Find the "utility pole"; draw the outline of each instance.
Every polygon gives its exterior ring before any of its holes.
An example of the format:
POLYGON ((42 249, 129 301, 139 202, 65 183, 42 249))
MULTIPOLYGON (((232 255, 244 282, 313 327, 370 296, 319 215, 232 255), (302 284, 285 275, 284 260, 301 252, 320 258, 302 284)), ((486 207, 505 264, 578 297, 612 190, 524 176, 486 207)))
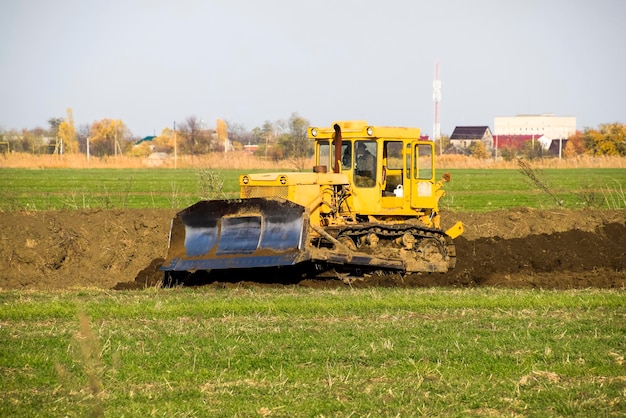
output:
POLYGON ((494 160, 497 161, 498 157, 498 134, 496 134, 495 137, 495 148, 494 146, 495 151, 494 156, 494 160))
POLYGON ((176 123, 174 120, 173 125, 174 144, 174 167, 176 170, 177 166, 177 142, 176 127, 176 123))

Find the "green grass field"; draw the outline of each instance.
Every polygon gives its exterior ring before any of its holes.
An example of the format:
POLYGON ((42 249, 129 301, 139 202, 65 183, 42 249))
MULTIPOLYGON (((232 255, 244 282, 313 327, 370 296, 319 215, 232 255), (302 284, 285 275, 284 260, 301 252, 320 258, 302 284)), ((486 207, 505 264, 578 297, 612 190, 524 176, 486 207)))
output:
POLYGON ((626 307, 622 290, 544 291, 485 289, 460 290, 388 289, 349 290, 273 289, 249 288, 245 289, 176 289, 113 293, 86 290, 60 293, 0 293, 0 373, 0 416, 168 416, 538 416, 624 416, 626 412, 626 307))
MULTIPOLYGON (((238 176, 244 172, 238 170, 222 170, 215 172, 223 183, 223 187, 218 187, 218 183, 201 180, 199 169, 40 169, 0 169, 0 210, 31 210, 105 208, 183 208, 195 202, 202 196, 213 197, 223 191, 227 197, 238 197, 238 176)), ((458 211, 485 211, 524 206, 538 208, 548 208, 557 206, 557 200, 562 201, 565 208, 600 207, 615 209, 626 207, 626 171, 622 169, 547 169, 539 172, 540 178, 548 187, 551 194, 543 191, 517 170, 507 169, 454 169, 449 171, 452 175, 452 182, 446 185, 447 195, 441 202, 442 207, 458 211)))
MULTIPOLYGON (((201 184, 200 171, 192 169, 169 170, 165 169, 45 169, 41 170, 25 169, 0 169, 0 209, 5 210, 27 209, 36 210, 102 208, 182 208, 196 202, 201 196, 201 184)), ((230 197, 237 197, 239 171, 219 171, 219 175, 223 180, 223 191, 230 197)))
POLYGON ((510 169, 490 169, 486 170, 472 169, 450 170, 453 181, 445 186, 449 194, 442 202, 442 206, 459 211, 484 211, 517 207, 548 208, 558 206, 556 199, 560 200, 565 208, 601 207, 615 209, 626 207, 626 170, 620 169, 546 169, 538 171, 539 177, 549 189, 553 196, 542 190, 519 171, 510 169))

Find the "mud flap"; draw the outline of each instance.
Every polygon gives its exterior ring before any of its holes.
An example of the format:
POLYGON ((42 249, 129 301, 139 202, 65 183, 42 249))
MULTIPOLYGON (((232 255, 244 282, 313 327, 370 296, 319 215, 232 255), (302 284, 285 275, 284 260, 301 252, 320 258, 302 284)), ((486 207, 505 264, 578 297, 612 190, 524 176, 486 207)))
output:
POLYGON ((201 201, 179 212, 172 221, 169 251, 161 269, 167 271, 185 271, 282 266, 297 264, 310 258, 304 246, 308 236, 309 213, 303 206, 278 198, 251 198, 242 199, 201 201))

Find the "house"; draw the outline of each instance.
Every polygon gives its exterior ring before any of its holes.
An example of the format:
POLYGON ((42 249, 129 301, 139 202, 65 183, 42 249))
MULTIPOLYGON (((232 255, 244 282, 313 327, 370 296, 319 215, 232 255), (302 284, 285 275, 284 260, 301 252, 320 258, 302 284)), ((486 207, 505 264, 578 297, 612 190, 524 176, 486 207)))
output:
POLYGON ((457 149, 468 149, 473 142, 480 141, 484 144, 486 149, 489 150, 493 149, 494 145, 494 139, 490 129, 488 126, 456 126, 450 138, 450 144, 457 149))
POLYGON ((552 139, 544 135, 540 136, 536 135, 495 135, 495 147, 499 150, 507 149, 514 150, 519 152, 523 151, 527 143, 535 143, 540 146, 542 155, 547 156, 561 156, 563 149, 567 143, 567 139, 552 139))
POLYGON ((249 144, 244 146, 243 148, 247 153, 252 154, 256 153, 258 150, 258 144, 249 144))
POLYGON ((498 150, 506 148, 521 151, 523 150, 526 143, 537 140, 539 136, 531 135, 495 135, 495 146, 498 150))
POLYGON ((140 139, 134 144, 135 146, 139 145, 144 142, 154 141, 153 140, 157 137, 155 136, 147 136, 140 139))

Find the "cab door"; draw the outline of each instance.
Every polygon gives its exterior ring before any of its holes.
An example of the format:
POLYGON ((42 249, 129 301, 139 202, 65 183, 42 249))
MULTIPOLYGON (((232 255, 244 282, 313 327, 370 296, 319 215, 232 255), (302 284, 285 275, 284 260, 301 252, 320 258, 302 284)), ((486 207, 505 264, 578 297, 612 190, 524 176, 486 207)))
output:
MULTIPOLYGON (((415 141, 411 143, 410 165, 412 166, 407 171, 410 175, 411 199, 411 207, 416 209, 429 208, 434 208, 437 203, 435 192, 434 142, 426 141, 415 141)), ((405 163, 409 164, 409 158, 407 158, 405 163)))

